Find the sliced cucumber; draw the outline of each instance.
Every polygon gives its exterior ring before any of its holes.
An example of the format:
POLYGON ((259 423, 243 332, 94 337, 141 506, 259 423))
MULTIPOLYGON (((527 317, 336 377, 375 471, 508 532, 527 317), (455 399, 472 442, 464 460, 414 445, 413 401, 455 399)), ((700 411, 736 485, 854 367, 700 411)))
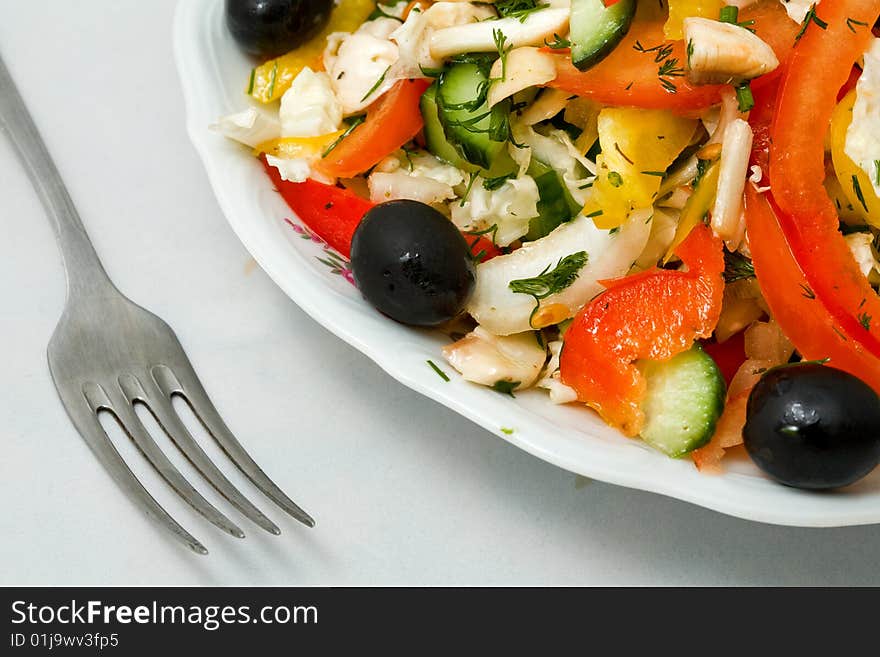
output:
POLYGON ((506 153, 507 130, 499 129, 506 126, 511 109, 510 100, 506 99, 489 109, 487 98, 489 75, 485 67, 469 62, 455 64, 441 75, 436 96, 440 120, 446 138, 468 162, 488 170, 502 153, 506 153))
POLYGON ((439 119, 438 108, 436 98, 438 84, 436 80, 424 93, 420 102, 420 108, 424 123, 424 133, 427 150, 435 156, 465 171, 478 168, 464 160, 454 146, 447 141, 444 131, 439 119))
POLYGON ((621 0, 607 8, 602 0, 572 0, 571 7, 570 34, 572 62, 580 70, 586 70, 601 61, 614 49, 629 30, 636 10, 636 0, 621 0))
POLYGON ((664 362, 648 361, 642 368, 647 381, 647 395, 642 407, 647 418, 641 436, 645 442, 671 457, 679 457, 707 443, 713 434, 724 405, 726 384, 716 362, 696 343, 693 348, 664 362))
POLYGON ((529 230, 524 239, 531 241, 539 239, 547 235, 564 222, 569 221, 573 216, 566 197, 567 191, 561 182, 556 171, 534 158, 529 166, 528 173, 535 181, 539 194, 539 200, 537 206, 538 216, 530 220, 529 230))
POLYGON ((530 221, 529 231, 523 240, 531 241, 539 239, 547 235, 560 225, 570 220, 579 213, 581 208, 571 195, 566 185, 562 174, 547 164, 533 157, 530 163, 527 173, 534 179, 539 191, 539 201, 537 205, 538 215, 530 221))

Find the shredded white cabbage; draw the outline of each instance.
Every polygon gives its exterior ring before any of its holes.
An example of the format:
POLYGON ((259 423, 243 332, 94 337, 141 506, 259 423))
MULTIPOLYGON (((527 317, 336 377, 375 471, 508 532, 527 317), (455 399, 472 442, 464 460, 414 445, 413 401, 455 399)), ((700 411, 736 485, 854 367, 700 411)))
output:
POLYGON ((333 91, 330 78, 327 73, 313 71, 308 66, 299 73, 281 99, 279 114, 281 126, 281 137, 312 137, 331 133, 338 130, 341 124, 343 115, 342 108, 333 91))
POLYGON ((864 57, 864 68, 856 87, 856 99, 853 109, 852 121, 847 131, 844 150, 846 154, 864 171, 871 182, 875 194, 880 196, 880 39, 874 38, 864 57))
POLYGON ((281 132, 280 120, 274 115, 262 108, 251 107, 243 111, 228 115, 219 118, 216 123, 209 126, 210 129, 228 138, 233 139, 252 148, 262 143, 279 137, 281 132))
POLYGON ((376 203, 399 199, 410 199, 433 205, 457 197, 454 188, 464 182, 465 176, 459 169, 443 162, 425 151, 407 152, 399 151, 381 162, 376 166, 368 181, 371 200, 376 203))
POLYGON ((528 233, 530 219, 538 216, 537 204, 539 200, 539 192, 535 182, 529 175, 523 175, 516 178, 506 180, 497 190, 487 190, 484 185, 484 180, 479 177, 475 179, 463 202, 455 200, 450 205, 451 219, 463 232, 476 232, 497 226, 494 236, 495 243, 500 246, 507 246, 528 233))
POLYGON ((548 390, 550 399, 554 404, 563 404, 573 402, 577 400, 577 394, 574 389, 562 383, 560 372, 560 356, 563 345, 563 340, 557 340, 548 343, 548 349, 551 355, 549 360, 538 381, 536 386, 548 390))
POLYGON ((880 263, 873 248, 873 234, 866 232, 855 232, 844 237, 861 271, 866 277, 870 278, 876 274, 880 274, 880 263))

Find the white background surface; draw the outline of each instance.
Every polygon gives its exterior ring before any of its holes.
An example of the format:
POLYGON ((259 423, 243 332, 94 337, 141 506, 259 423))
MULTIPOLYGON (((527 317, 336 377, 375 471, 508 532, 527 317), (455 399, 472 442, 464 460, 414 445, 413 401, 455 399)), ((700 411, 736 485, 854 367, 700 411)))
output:
MULTIPOLYGON (((667 498, 583 480, 528 455, 393 381, 372 363, 309 319, 258 269, 223 220, 185 131, 180 85, 171 54, 172 1, 100 0, 29 3, 0 0, 0 51, 28 103, 111 276, 125 293, 171 322, 228 424, 274 480, 315 517, 319 525, 312 531, 283 516, 218 457, 222 469, 284 530, 277 538, 239 520, 248 537, 242 542, 221 533, 184 506, 140 464, 136 469, 160 501, 212 551, 210 557, 197 557, 160 531, 122 496, 69 424, 49 378, 44 350, 64 303, 63 275, 50 227, 8 143, 0 138, 0 335, 3 358, 0 373, 0 537, 0 584, 303 584, 729 584, 880 584, 880 526, 814 530, 768 526, 735 519, 667 498)), ((198 485, 211 501, 219 498, 209 487, 198 485)))

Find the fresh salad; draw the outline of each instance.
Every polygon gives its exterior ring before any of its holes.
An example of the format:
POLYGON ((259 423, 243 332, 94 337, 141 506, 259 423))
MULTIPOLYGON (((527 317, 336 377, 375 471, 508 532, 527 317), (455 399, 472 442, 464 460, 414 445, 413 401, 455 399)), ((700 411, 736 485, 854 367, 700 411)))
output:
POLYGON ((441 355, 464 379, 512 396, 527 388, 545 389, 551 403, 583 405, 598 413, 606 423, 672 457, 689 456, 701 471, 719 471, 724 454, 741 446, 770 477, 789 486, 819 490, 849 485, 872 471, 880 460, 880 261, 880 0, 497 0, 493 2, 401 0, 226 0, 226 23, 237 44, 255 58, 239 112, 219 119, 214 129, 250 148, 293 211, 309 230, 350 261, 354 282, 369 303, 393 320, 413 326, 442 327, 451 338, 441 355))

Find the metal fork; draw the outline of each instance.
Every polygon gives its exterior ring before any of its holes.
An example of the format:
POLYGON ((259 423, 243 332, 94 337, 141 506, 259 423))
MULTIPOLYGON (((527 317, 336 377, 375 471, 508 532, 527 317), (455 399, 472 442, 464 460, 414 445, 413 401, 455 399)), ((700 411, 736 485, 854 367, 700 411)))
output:
POLYGON ((280 534, 279 528, 256 507, 222 474, 188 431, 172 405, 172 396, 182 397, 229 458, 270 499, 296 519, 312 528, 314 521, 265 475, 225 424, 206 393, 176 335, 167 323, 122 295, 107 276, 57 170, 6 67, 0 57, 0 127, 9 135, 53 225, 67 275, 67 304, 48 346, 48 363, 56 388, 68 415, 97 458, 135 503, 195 552, 207 555, 207 549, 164 510, 135 476, 108 437, 98 418, 99 410, 111 413, 155 470, 192 507, 219 528, 241 539, 245 532, 204 498, 181 474, 150 435, 135 410, 136 403, 145 405, 178 448, 214 488, 245 516, 270 533, 280 534))

